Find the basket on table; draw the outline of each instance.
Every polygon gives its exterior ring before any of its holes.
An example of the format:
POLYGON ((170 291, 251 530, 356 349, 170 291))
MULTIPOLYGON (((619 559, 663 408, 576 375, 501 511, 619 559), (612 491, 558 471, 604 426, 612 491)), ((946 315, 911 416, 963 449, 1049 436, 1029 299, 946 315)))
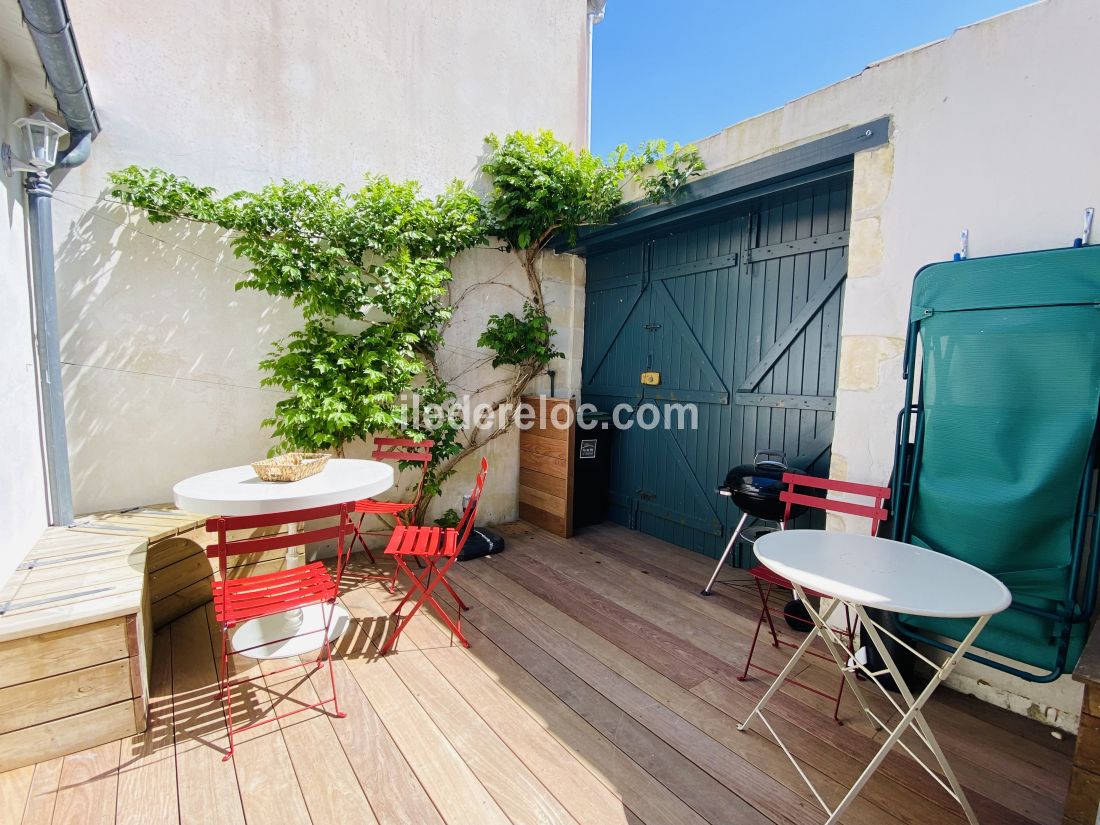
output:
POLYGON ((253 463, 250 465, 261 480, 271 482, 289 482, 298 481, 318 473, 323 470, 331 455, 320 453, 313 453, 291 452, 253 463))

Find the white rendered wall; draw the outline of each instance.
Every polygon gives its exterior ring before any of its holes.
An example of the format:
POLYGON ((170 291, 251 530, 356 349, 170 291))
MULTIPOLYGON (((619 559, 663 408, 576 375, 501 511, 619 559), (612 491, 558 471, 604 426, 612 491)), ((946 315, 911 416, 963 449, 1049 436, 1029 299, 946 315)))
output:
MULTIPOLYGON (((1085 206, 1100 206, 1100 120, 1090 75, 1100 41, 1100 4, 1087 0, 1047 0, 957 31, 949 38, 874 64, 858 75, 732 127, 698 143, 711 171, 736 164, 885 115, 893 117, 889 146, 856 155, 849 278, 846 285, 832 474, 855 481, 885 483, 892 467, 895 417, 902 403, 901 356, 913 274, 922 264, 949 259, 958 247, 960 230, 969 228, 971 257, 1066 246, 1080 233, 1085 206)), ((1051 685, 1035 685, 965 662, 954 678, 955 687, 1056 725, 1074 729, 1080 707, 1080 687, 1066 677, 1051 685)), ((866 529, 837 519, 832 529, 866 529)))
MULTIPOLYGON (((0 455, 0 523, 3 527, 3 538, 0 542, 0 583, 4 582, 47 524, 47 507, 42 450, 38 420, 38 402, 32 331, 32 301, 30 289, 22 175, 0 175, 3 223, 0 227, 0 354, 0 455)), ((14 142, 17 136, 8 124, 29 112, 24 99, 14 83, 9 66, 0 59, 0 122, 5 142, 14 142)))
MULTIPOLYGON (((26 232, 22 175, 0 176, 3 198, 3 223, 0 227, 0 354, 0 454, 0 522, 3 526, 3 539, 0 543, 0 583, 5 581, 46 525, 46 489, 38 415, 37 381, 34 368, 34 340, 31 329, 33 315, 29 269, 27 265, 26 232)), ((15 84, 9 66, 0 60, 0 122, 4 128, 3 141, 14 143, 17 136, 8 124, 27 113, 24 98, 15 84)))
MULTIPOLYGON (((438 192, 454 178, 471 179, 481 162, 486 133, 547 128, 578 146, 585 140, 585 0, 480 0, 476 4, 402 0, 236 3, 153 3, 71 0, 70 9, 104 128, 87 164, 70 172, 58 188, 55 205, 61 321, 75 510, 79 512, 168 500, 173 482, 187 475, 263 457, 271 443, 259 426, 280 396, 259 386, 257 364, 274 341, 299 325, 300 316, 289 303, 233 287, 245 265, 233 257, 219 232, 178 224, 156 226, 105 199, 108 172, 132 164, 162 167, 227 192, 287 177, 357 184, 366 171, 420 180, 428 193, 438 192)), ((448 332, 454 370, 473 349, 489 313, 514 308, 514 292, 498 286, 476 291, 448 332)), ((490 448, 496 472, 481 505, 486 521, 515 518, 517 442, 506 436, 490 448)), ((555 319, 571 319, 557 341, 572 355, 577 302, 583 311, 583 268, 570 263, 565 270, 566 284, 549 286, 555 319)), ((466 252, 456 266, 455 290, 500 274, 505 281, 519 276, 511 257, 495 251, 466 252)), ((469 473, 462 472, 440 507, 455 506, 469 473)))

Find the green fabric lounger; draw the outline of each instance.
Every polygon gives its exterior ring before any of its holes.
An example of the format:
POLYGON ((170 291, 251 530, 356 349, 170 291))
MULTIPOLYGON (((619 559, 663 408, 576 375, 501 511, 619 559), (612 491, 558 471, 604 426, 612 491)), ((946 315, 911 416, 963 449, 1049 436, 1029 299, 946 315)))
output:
MULTIPOLYGON (((1034 681, 1051 680, 1073 669, 1083 645, 1095 599, 1098 560, 1094 495, 1100 382, 1100 247, 1081 247, 927 265, 914 280, 906 356, 907 406, 900 416, 894 482, 894 537, 963 559, 999 577, 1013 592, 1013 608, 993 618, 977 642, 979 647, 1027 667, 1008 665, 977 655, 972 658, 1034 681)), ((962 639, 970 623, 905 616, 901 625, 908 635, 950 649, 941 639, 962 639)))

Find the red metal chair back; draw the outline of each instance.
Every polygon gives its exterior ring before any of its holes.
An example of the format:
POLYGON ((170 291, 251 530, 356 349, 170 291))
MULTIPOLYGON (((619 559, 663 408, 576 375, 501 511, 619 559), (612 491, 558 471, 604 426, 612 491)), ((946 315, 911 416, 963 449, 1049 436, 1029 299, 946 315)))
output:
POLYGON ((473 528, 480 499, 488 472, 488 459, 482 458, 478 475, 463 514, 456 528, 458 535, 456 546, 461 549, 473 528))
POLYGON ((412 503, 414 509, 419 504, 422 494, 428 468, 432 458, 433 440, 427 439, 417 441, 413 439, 405 438, 375 437, 371 458, 378 461, 417 462, 421 464, 421 473, 415 496, 412 503))
POLYGON ((381 461, 390 460, 429 463, 431 460, 434 441, 426 439, 418 441, 406 438, 374 437, 374 449, 371 454, 372 459, 381 461))
POLYGON ((258 553, 335 539, 337 543, 337 569, 335 579, 338 586, 351 544, 345 546, 345 538, 355 530, 348 514, 354 509, 351 502, 308 509, 250 516, 212 517, 206 521, 206 532, 217 533, 217 542, 207 547, 206 553, 208 557, 219 561, 219 574, 224 581, 227 576, 227 558, 241 555, 258 553), (334 517, 339 519, 338 524, 297 533, 281 533, 275 535, 229 539, 227 534, 231 531, 287 525, 334 517))
POLYGON ((889 516, 884 504, 890 497, 890 488, 840 480, 828 479, 793 473, 784 473, 782 480, 788 487, 780 492, 780 500, 786 504, 784 520, 790 521, 792 507, 798 505, 821 510, 838 512, 865 517, 871 520, 871 535, 877 535, 880 524, 889 516), (875 501, 873 505, 854 502, 797 492, 799 487, 830 492, 840 492, 869 498, 875 501))

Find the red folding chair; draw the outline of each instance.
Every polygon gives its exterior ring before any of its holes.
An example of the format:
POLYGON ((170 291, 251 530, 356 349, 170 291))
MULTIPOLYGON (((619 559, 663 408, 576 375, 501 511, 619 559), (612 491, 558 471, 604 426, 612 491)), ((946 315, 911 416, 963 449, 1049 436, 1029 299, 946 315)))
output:
MULTIPOLYGON (((355 502, 354 511, 360 515, 354 526, 353 550, 356 542, 360 544, 373 565, 376 560, 365 540, 365 536, 385 536, 391 533, 390 529, 369 530, 363 529, 363 522, 368 515, 388 515, 394 518, 398 526, 410 524, 422 497, 427 471, 432 458, 433 441, 427 439, 419 441, 406 438, 391 438, 375 437, 371 458, 377 461, 415 462, 422 466, 414 500, 407 502, 387 502, 369 498, 355 502)), ((388 581, 391 594, 395 589, 397 569, 392 574, 383 576, 358 576, 362 579, 388 581)))
POLYGON ((479 501, 488 471, 488 461, 483 458, 478 476, 459 524, 456 528, 401 526, 395 529, 385 553, 394 557, 397 571, 403 571, 411 581, 410 589, 392 613, 399 621, 381 648, 379 653, 384 654, 393 648, 398 638, 418 610, 425 604, 431 606, 465 648, 471 646, 461 631, 462 612, 468 609, 445 577, 473 528, 479 501), (443 586, 457 604, 457 621, 452 620, 433 595, 438 585, 443 586), (425 566, 419 574, 414 574, 407 562, 408 557, 422 560, 425 566), (416 593, 418 598, 409 612, 402 617, 401 610, 416 593))
POLYGON ((207 556, 218 561, 218 577, 211 583, 216 618, 221 627, 220 694, 224 701, 229 740, 225 761, 233 756, 235 734, 298 713, 332 703, 335 716, 343 717, 338 704, 329 639, 341 575, 346 562, 345 537, 353 532, 349 503, 304 510, 252 516, 210 518, 206 523, 206 531, 217 533, 217 542, 207 548, 207 556), (313 669, 318 670, 328 663, 332 693, 330 698, 241 727, 234 727, 230 692, 233 687, 307 665, 300 661, 287 667, 255 676, 233 680, 229 672, 231 656, 304 636, 299 633, 276 639, 264 639, 262 643, 243 648, 232 647, 230 632, 245 622, 315 605, 322 605, 323 627, 313 628, 319 650, 313 669), (238 578, 227 577, 229 557, 258 553, 333 539, 337 541, 335 579, 331 576, 323 563, 317 562, 272 573, 238 578), (302 532, 232 540, 227 537, 230 531, 285 525, 333 517, 340 519, 336 525, 302 532))
MULTIPOLYGON (((782 480, 788 487, 779 494, 786 507, 780 529, 784 529, 792 517, 792 506, 846 513, 870 519, 870 534, 876 535, 881 523, 888 515, 884 505, 890 496, 890 488, 792 473, 784 473, 782 480), (826 497, 830 491, 872 498, 875 504, 863 504, 826 497), (798 493, 798 488, 826 491, 826 496, 798 493)), ((772 616, 780 616, 806 622, 805 616, 799 616, 771 606, 770 597, 775 588, 793 590, 792 582, 763 565, 756 565, 747 572, 755 579, 762 606, 743 674, 738 679, 745 681, 751 668, 775 677, 779 674, 752 661, 761 628, 766 620, 775 648, 783 646, 795 649, 800 645, 781 638, 776 630, 772 616)), ((842 676, 836 695, 826 693, 813 686, 791 678, 787 681, 825 698, 834 700, 834 720, 840 725, 839 709, 845 683, 842 676)), ((848 611, 845 607, 845 629, 837 632, 848 639, 849 654, 854 654, 853 645, 856 628, 848 611)), ((811 650, 807 653, 833 663, 832 657, 811 650)), ((829 598, 822 594, 806 589, 806 595, 818 598, 829 598)))

